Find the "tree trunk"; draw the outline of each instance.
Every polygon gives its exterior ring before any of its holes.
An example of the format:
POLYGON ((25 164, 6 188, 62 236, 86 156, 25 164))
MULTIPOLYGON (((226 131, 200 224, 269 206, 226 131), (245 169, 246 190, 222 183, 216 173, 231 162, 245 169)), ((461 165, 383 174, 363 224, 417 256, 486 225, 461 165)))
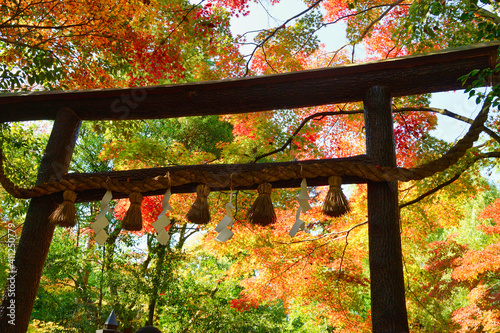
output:
POLYGON ((155 252, 157 253, 157 263, 155 269, 152 285, 152 288, 149 300, 148 311, 148 318, 145 325, 154 325, 154 319, 155 309, 159 294, 159 287, 161 278, 164 273, 163 269, 165 258, 166 247, 158 243, 156 246, 155 252))
MULTIPOLYGON (((405 299, 404 281, 400 232, 397 182, 368 182, 369 260, 370 265, 372 328, 373 332, 409 332, 405 299)), ((376 165, 396 167, 396 157, 391 104, 392 100, 390 91, 384 87, 377 86, 368 90, 364 99, 366 139, 366 146, 367 154, 376 165)))
MULTIPOLYGON (((57 205, 53 196, 32 198, 29 206, 19 243, 0 307, 0 332, 4 333, 11 332, 26 332, 29 324, 30 317, 37 292, 42 272, 54 232, 54 225, 49 222, 49 217, 57 205)), ((81 121, 71 110, 65 109, 58 112, 38 173, 37 184, 48 181, 51 176, 61 179, 63 174, 67 172, 78 134, 81 121)))

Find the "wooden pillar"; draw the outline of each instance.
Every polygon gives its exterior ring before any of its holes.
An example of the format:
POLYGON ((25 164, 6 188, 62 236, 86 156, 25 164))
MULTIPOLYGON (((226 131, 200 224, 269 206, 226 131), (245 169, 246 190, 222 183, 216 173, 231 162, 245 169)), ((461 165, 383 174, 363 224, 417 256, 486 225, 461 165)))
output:
MULTIPOLYGON (((383 332, 409 332, 406 308, 400 232, 397 182, 368 182, 368 218, 369 240, 369 257, 371 288, 372 329, 374 333, 383 332)), ((368 90, 364 97, 366 144, 367 155, 371 158, 376 165, 396 167, 396 159, 392 112, 392 101, 391 92, 385 87, 377 86, 368 90)))
MULTIPOLYGON (((11 332, 26 332, 28 327, 30 317, 37 292, 42 272, 54 232, 54 225, 49 222, 49 216, 57 206, 52 196, 31 199, 20 239, 18 244, 14 261, 15 269, 10 275, 12 279, 7 283, 0 308, 0 332, 4 333, 11 332)), ((69 166, 81 123, 80 119, 70 109, 61 109, 57 114, 46 149, 39 168, 36 184, 44 183, 54 176, 59 178, 68 171, 69 166)))

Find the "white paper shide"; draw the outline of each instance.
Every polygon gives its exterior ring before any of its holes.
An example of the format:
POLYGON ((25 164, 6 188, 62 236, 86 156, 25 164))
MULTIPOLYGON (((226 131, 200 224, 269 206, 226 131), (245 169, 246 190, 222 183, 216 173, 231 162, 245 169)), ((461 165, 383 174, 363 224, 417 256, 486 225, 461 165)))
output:
POLYGON ((165 228, 171 223, 170 219, 166 215, 167 211, 174 211, 169 202, 171 196, 171 192, 170 187, 166 192, 163 199, 163 210, 160 214, 157 220, 152 224, 155 229, 157 233, 157 239, 160 244, 165 245, 169 242, 170 236, 168 232, 165 228))
POLYGON ((108 236, 104 228, 108 226, 109 222, 106 216, 107 213, 111 211, 111 206, 110 208, 109 203, 112 198, 112 193, 109 189, 103 197, 101 203, 100 208, 100 212, 97 217, 95 222, 91 224, 91 228, 96 232, 95 240, 100 246, 104 245, 108 237, 108 236))
POLYGON ((309 195, 307 189, 307 183, 305 177, 301 183, 301 189, 297 197, 296 197, 299 204, 299 207, 296 214, 296 220, 289 233, 290 237, 294 237, 299 230, 304 230, 305 226, 305 221, 300 219, 300 215, 301 211, 306 212, 311 209, 309 202, 309 195))
POLYGON ((232 237, 234 233, 229 229, 233 224, 234 222, 232 216, 232 212, 235 208, 232 203, 232 192, 230 195, 230 202, 226 204, 226 214, 219 224, 216 226, 215 231, 219 233, 218 234, 215 239, 215 240, 220 242, 224 242, 228 240, 232 237))

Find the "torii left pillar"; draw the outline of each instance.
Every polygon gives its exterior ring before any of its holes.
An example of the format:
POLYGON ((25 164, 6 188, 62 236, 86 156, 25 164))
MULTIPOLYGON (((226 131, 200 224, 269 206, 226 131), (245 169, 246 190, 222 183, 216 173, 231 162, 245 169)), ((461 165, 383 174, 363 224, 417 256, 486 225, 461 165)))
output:
MULTIPOLYGON (((369 245, 369 262, 370 270, 372 330, 375 333, 394 333, 409 332, 406 307, 399 218, 398 193, 398 187, 397 182, 368 182, 368 223, 369 245)), ((391 167, 396 167, 396 158, 392 111, 392 100, 391 93, 386 87, 378 86, 368 89, 363 100, 364 106, 366 141, 366 153, 375 165, 391 167)))
MULTIPOLYGON (((27 331, 32 310, 38 289, 40 280, 54 232, 54 225, 49 222, 49 217, 57 205, 52 195, 31 199, 14 260, 15 272, 11 272, 10 277, 14 278, 7 283, 0 307, 0 333, 23 333, 27 331)), ((39 169, 36 184, 47 182, 52 177, 60 177, 68 171, 70 162, 78 135, 81 121, 72 110, 66 108, 58 111, 39 169)))

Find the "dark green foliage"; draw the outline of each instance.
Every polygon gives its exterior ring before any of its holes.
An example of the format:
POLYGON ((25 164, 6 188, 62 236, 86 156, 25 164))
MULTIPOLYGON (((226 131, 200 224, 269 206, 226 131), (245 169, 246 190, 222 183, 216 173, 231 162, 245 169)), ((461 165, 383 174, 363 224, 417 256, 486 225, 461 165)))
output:
POLYGON ((7 92, 27 90, 41 90, 54 89, 63 74, 63 72, 59 61, 50 51, 22 46, 0 43, 0 52, 5 53, 11 53, 12 49, 16 49, 16 53, 20 54, 24 61, 25 65, 21 68, 12 66, 5 63, 0 64, 0 92, 7 92))
POLYGON ((233 138, 232 129, 232 125, 227 122, 219 120, 219 116, 207 116, 203 117, 195 117, 171 119, 166 126, 166 130, 172 140, 182 143, 188 150, 195 151, 201 151, 211 153, 217 158, 219 158, 221 150, 218 146, 219 143, 225 143, 232 142, 233 138))

